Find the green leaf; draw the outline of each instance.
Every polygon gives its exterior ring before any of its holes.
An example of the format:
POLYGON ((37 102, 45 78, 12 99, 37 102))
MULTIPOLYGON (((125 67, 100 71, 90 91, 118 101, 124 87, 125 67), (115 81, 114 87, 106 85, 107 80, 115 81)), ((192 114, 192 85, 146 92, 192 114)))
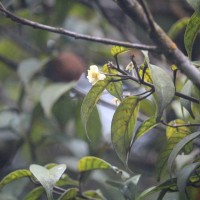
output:
POLYGON ((113 56, 117 56, 117 55, 128 51, 130 50, 124 47, 118 46, 113 46, 111 49, 111 53, 113 56))
POLYGON ((46 115, 46 116, 50 117, 52 114, 52 108, 56 101, 65 93, 74 87, 76 82, 71 82, 69 83, 56 83, 49 86, 45 88, 41 95, 40 100, 42 107, 43 108, 46 115))
MULTIPOLYGON (((185 108, 189 113, 194 120, 195 117, 193 113, 191 105, 191 101, 188 100, 183 98, 180 98, 181 106, 185 108)), ((183 88, 181 92, 182 93, 188 96, 192 96, 191 95, 193 88, 193 83, 189 80, 188 79, 186 83, 185 83, 183 88)))
POLYGON ((143 122, 142 123, 138 128, 135 134, 135 138, 134 141, 139 138, 141 137, 146 133, 157 125, 157 123, 155 117, 152 117, 143 122))
POLYGON ((178 174, 177 177, 177 185, 179 190, 180 196, 178 197, 182 200, 186 200, 187 198, 185 193, 186 191, 185 192, 186 186, 187 186, 191 175, 195 173, 196 169, 200 166, 200 162, 196 162, 198 163, 193 163, 186 166, 182 169, 181 170, 178 174))
MULTIPOLYGON (((122 91, 123 93, 122 86, 122 81, 113 82, 114 80, 118 80, 120 78, 115 78, 111 76, 107 76, 106 80, 111 82, 110 83, 106 88, 106 89, 109 93, 115 97, 120 100, 122 100, 122 91)), ((110 68, 107 64, 103 66, 102 72, 109 74, 116 75, 120 74, 119 73, 117 70, 110 68)))
POLYGON ((25 200, 37 200, 44 194, 45 190, 42 186, 34 188, 31 192, 30 192, 26 195, 25 200))
POLYGON ((24 177, 31 177, 32 175, 32 173, 28 170, 24 169, 22 170, 17 170, 13 172, 10 173, 1 180, 0 184, 0 188, 1 188, 13 181, 17 180, 24 177))
POLYGON ((185 34, 184 37, 184 42, 187 53, 190 59, 192 59, 192 53, 193 45, 197 35, 200 28, 200 13, 197 11, 195 11, 193 15, 192 15, 190 20, 186 28, 185 34))
POLYGON ((179 20, 175 23, 174 23, 168 32, 168 34, 171 39, 175 39, 179 34, 187 25, 190 19, 189 17, 185 17, 179 20))
POLYGON ((60 196, 58 200, 71 200, 76 198, 74 197, 76 197, 78 193, 78 189, 76 188, 71 188, 69 189, 60 196))
MULTIPOLYGON (((169 156, 172 151, 177 144, 178 143, 184 138, 188 135, 190 134, 190 130, 186 127, 179 127, 175 128, 168 126, 166 130, 166 133, 167 141, 158 158, 157 164, 156 169, 157 167, 158 180, 163 175, 166 170, 166 167, 169 156)), ((169 123, 169 125, 179 125, 184 124, 186 123, 182 120, 174 120, 169 123)), ((189 145, 186 149, 186 151, 192 150, 191 149, 189 145)))
POLYGON ((135 125, 137 118, 139 107, 139 103, 137 98, 135 97, 126 97, 121 103, 116 110, 112 120, 111 131, 111 137, 114 148, 118 156, 123 162, 127 164, 128 153, 130 149, 131 143, 132 138, 135 125))
POLYGON ((89 190, 84 192, 84 196, 90 197, 89 198, 89 199, 92 198, 90 199, 99 200, 104 200, 105 198, 101 192, 100 190, 89 190))
POLYGON ((85 130, 87 131, 87 127, 89 118, 100 97, 104 90, 109 84, 111 82, 107 81, 107 77, 105 80, 101 81, 99 81, 93 86, 85 97, 82 104, 81 109, 81 118, 83 122, 85 130))
POLYGON ((187 0, 188 3, 192 6, 194 10, 199 10, 200 8, 200 1, 198 0, 187 0))
POLYGON ((107 162, 99 158, 91 156, 86 156, 88 157, 83 157, 83 158, 79 160, 78 164, 78 168, 79 172, 83 172, 92 170, 101 169, 112 169, 112 165, 111 165, 107 162))
POLYGON ((162 116, 162 114, 164 110, 172 100, 174 98, 175 92, 175 87, 173 82, 171 78, 168 73, 159 67, 154 65, 150 65, 151 74, 153 81, 153 82, 155 89, 157 104, 158 109, 157 114, 157 121, 159 121, 162 116))
POLYGON ((200 136, 200 131, 193 133, 189 135, 183 139, 177 144, 176 145, 172 152, 171 151, 170 155, 168 159, 167 166, 169 172, 171 173, 172 169, 172 166, 174 161, 178 154, 186 145, 199 136, 200 136))

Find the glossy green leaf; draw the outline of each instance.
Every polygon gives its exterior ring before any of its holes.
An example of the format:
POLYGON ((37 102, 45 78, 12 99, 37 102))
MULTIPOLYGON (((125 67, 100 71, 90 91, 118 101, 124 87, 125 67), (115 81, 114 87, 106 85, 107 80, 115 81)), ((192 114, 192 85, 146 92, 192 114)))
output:
MULTIPOLYGON (((113 82, 113 80, 118 80, 119 78, 120 77, 107 76, 106 80, 111 82, 110 83, 106 88, 106 89, 109 93, 115 97, 120 100, 122 100, 122 91, 123 93, 122 86, 122 81, 113 82)), ((116 75, 120 73, 117 70, 113 69, 112 69, 106 65, 104 65, 102 71, 103 72, 109 74, 116 75)))
POLYGON ((0 184, 0 188, 1 188, 13 181, 17 180, 21 178, 27 177, 31 177, 32 175, 32 173, 28 170, 25 169, 21 170, 17 170, 15 171, 10 173, 1 180, 0 184))
POLYGON ((91 156, 86 156, 88 157, 83 157, 83 158, 79 160, 78 164, 78 168, 79 172, 90 171, 90 170, 103 169, 112 169, 112 166, 107 162, 99 158, 91 156))
MULTIPOLYGON (((166 135, 167 139, 166 143, 164 147, 160 153, 159 158, 158 156, 157 167, 156 165, 157 169, 158 179, 160 179, 166 170, 167 162, 171 152, 177 144, 178 143, 184 138, 188 135, 190 134, 190 130, 186 127, 180 127, 176 128, 170 127, 168 126, 166 130, 166 135)), ((184 124, 186 123, 182 120, 174 120, 169 123, 169 125, 179 125, 184 124)), ((187 151, 191 150, 191 146, 188 146, 185 150, 187 151)))
POLYGON ((172 25, 172 26, 168 32, 168 34, 171 39, 175 39, 180 33, 187 25, 190 19, 189 17, 186 17, 182 18, 172 25))
POLYGON ((171 78, 168 73, 159 67, 154 65, 150 65, 151 74, 153 81, 154 86, 156 95, 157 105, 158 109, 157 114, 157 121, 159 121, 162 116, 162 114, 164 110, 172 100, 174 98, 175 92, 175 87, 173 82, 171 78))
POLYGON ((192 15, 190 20, 186 28, 185 34, 184 37, 184 42, 187 53, 190 59, 192 59, 192 53, 193 45, 200 28, 200 13, 196 11, 195 11, 193 15, 192 15))
POLYGON ((113 46, 111 49, 111 53, 113 56, 117 56, 119 54, 123 53, 127 51, 128 51, 130 50, 124 47, 118 46, 113 46))
POLYGON ((72 82, 68 83, 57 83, 50 85, 44 89, 44 90, 41 95, 40 100, 42 107, 46 115, 46 116, 50 117, 52 114, 52 108, 56 101, 65 93, 71 89, 75 86, 76 82, 72 82))
POLYGON ((177 177, 177 185, 179 190, 180 196, 179 198, 182 200, 186 200, 187 199, 185 191, 186 189, 186 185, 187 187, 190 178, 192 174, 194 174, 196 169, 200 166, 200 162, 196 163, 193 163, 186 166, 182 169, 181 170, 178 174, 177 177))
POLYGON ((111 131, 111 137, 112 143, 116 152, 118 156, 123 162, 123 163, 127 163, 128 154, 130 150, 131 142, 135 125, 137 118, 139 107, 139 103, 137 98, 135 97, 126 97, 121 103, 116 110, 112 120, 111 131))
POLYGON ((157 123, 155 117, 152 117, 143 122, 142 123, 138 128, 135 134, 135 140, 141 137, 146 133, 157 125, 157 123))
POLYGON ((99 81, 93 86, 85 97, 82 104, 81 109, 81 118, 83 122, 85 130, 87 130, 88 121, 91 114, 93 110, 96 105, 96 104, 100 98, 101 95, 105 89, 109 84, 110 82, 106 79, 102 81, 99 81))
POLYGON ((76 188, 71 188, 69 189, 60 196, 58 200, 72 200, 76 198, 74 197, 76 197, 78 193, 78 189, 76 188))
POLYGON ((39 187, 37 187, 35 188, 26 195, 25 200, 39 200, 41 196, 45 193, 45 189, 41 186, 39 187))
MULTIPOLYGON (((188 100, 183 98, 180 98, 181 106, 185 108, 189 113, 194 120, 195 117, 193 113, 191 105, 191 101, 188 100)), ((181 92, 182 93, 188 96, 191 96, 193 88, 193 83, 189 80, 188 79, 186 83, 185 83, 181 92)))
POLYGON ((200 136, 200 131, 193 133, 189 135, 183 139, 177 144, 176 144, 175 148, 171 152, 167 162, 168 171, 171 173, 172 169, 172 166, 175 159, 180 151, 189 143, 199 136, 200 136))

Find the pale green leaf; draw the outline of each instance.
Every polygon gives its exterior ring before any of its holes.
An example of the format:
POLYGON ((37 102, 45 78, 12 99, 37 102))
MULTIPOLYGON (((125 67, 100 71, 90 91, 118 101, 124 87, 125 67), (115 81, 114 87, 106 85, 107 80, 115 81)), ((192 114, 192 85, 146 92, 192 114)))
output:
MULTIPOLYGON (((157 168, 158 179, 160 179, 166 170, 167 162, 171 152, 177 144, 178 143, 184 138, 190 134, 190 129, 189 131, 188 127, 182 126, 184 127, 178 127, 176 128, 168 126, 166 130, 166 135, 167 139, 166 143, 159 156, 158 159, 156 168, 157 168)), ((177 119, 179 120, 170 121, 169 125, 179 125, 184 124, 186 123, 182 120, 177 119)), ((186 151, 192 150, 191 149, 189 145, 186 149, 186 151)))
POLYGON ((189 17, 186 17, 182 18, 172 25, 172 26, 168 32, 168 34, 171 39, 175 39, 180 33, 187 25, 190 19, 189 17))
POLYGON ((186 187, 188 184, 190 178, 192 174, 194 174, 196 170, 200 165, 200 162, 196 162, 198 163, 192 163, 186 166, 182 169, 181 170, 178 174, 177 177, 177 185, 179 190, 180 196, 179 198, 182 200, 186 200, 187 199, 186 195, 185 191, 186 193, 186 187))
MULTIPOLYGON (((188 100, 183 98, 180 98, 181 106, 185 108, 189 113, 194 120, 195 117, 193 113, 191 105, 191 101, 188 100)), ((188 96, 191 96, 193 88, 193 83, 189 80, 188 79, 186 83, 185 83, 181 92, 182 93, 188 96)))
POLYGON ((25 200, 39 200, 42 195, 44 194, 45 190, 42 186, 38 187, 35 188, 26 195, 25 200))
POLYGON ((124 47, 118 46, 113 46, 111 49, 111 53, 113 56, 117 56, 119 54, 123 53, 127 51, 128 51, 130 50, 124 47))
POLYGON ((116 152, 118 156, 123 162, 124 163, 128 162, 127 161, 128 154, 130 150, 131 142, 134 131, 134 129, 137 118, 139 107, 139 103, 137 98, 135 97, 126 97, 121 103, 116 110, 112 120, 111 131, 111 135, 112 143, 116 152))
POLYGON ((111 82, 107 81, 107 77, 105 80, 101 81, 99 81, 93 86, 85 97, 82 104, 81 109, 81 118, 83 122, 86 131, 87 129, 88 121, 91 114, 93 110, 96 105, 96 104, 100 98, 101 95, 105 89, 109 84, 111 82))
POLYGON ((170 155, 167 162, 167 167, 169 172, 171 173, 173 164, 175 159, 180 151, 189 143, 199 136, 200 136, 200 131, 193 133, 189 135, 183 139, 177 144, 176 145, 170 153, 170 155))
POLYGON ((191 8, 192 6, 194 10, 200 10, 200 0, 187 0, 187 1, 191 6, 191 8))
MULTIPOLYGON (((122 86, 122 81, 113 82, 113 80, 118 80, 119 78, 120 77, 107 76, 106 80, 110 82, 110 83, 106 88, 107 91, 112 95, 120 100, 122 100, 122 91, 123 93, 122 86)), ((117 75, 120 73, 116 70, 109 67, 107 66, 109 65, 104 65, 102 71, 103 72, 108 74, 117 75)))
POLYGON ((91 156, 86 156, 88 157, 83 157, 83 158, 79 160, 78 164, 78 168, 79 172, 90 171, 90 170, 103 169, 112 169, 112 166, 107 162, 99 158, 91 156))
POLYGON ((76 197, 78 193, 78 189, 76 188, 71 188, 67 190, 65 191, 67 192, 65 192, 60 196, 58 200, 72 200, 76 198, 74 197, 76 197))
POLYGON ((10 173, 1 180, 0 184, 0 188, 1 188, 13 181, 17 180, 21 178, 27 177, 31 177, 32 175, 32 173, 28 170, 25 169, 21 170, 17 170, 15 171, 10 173))
POLYGON ((175 92, 175 87, 173 82, 171 78, 168 73, 159 67, 154 65, 150 65, 151 74, 153 81, 154 86, 156 95, 157 105, 158 109, 157 114, 157 121, 159 121, 162 116, 162 114, 164 110, 172 100, 174 98, 175 92))
POLYGON ((50 117, 52 113, 52 108, 56 101, 65 93, 71 89, 75 86, 76 82, 72 82, 68 83, 57 83, 50 85, 44 89, 44 90, 41 95, 40 100, 42 107, 46 115, 46 116, 50 117))
POLYGON ((187 53, 190 59, 192 59, 192 53, 193 45, 197 35, 200 28, 200 13, 196 11, 195 11, 193 15, 192 15, 190 20, 186 28, 186 29, 184 37, 184 42, 187 53))

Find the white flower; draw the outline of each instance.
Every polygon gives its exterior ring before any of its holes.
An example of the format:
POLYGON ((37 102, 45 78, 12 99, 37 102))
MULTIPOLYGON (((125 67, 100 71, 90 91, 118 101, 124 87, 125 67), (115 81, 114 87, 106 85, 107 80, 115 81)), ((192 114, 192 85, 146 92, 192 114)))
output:
POLYGON ((112 102, 118 106, 121 102, 117 97, 116 99, 116 97, 111 101, 114 101, 112 102))
POLYGON ((131 62, 126 66, 125 70, 126 70, 130 72, 133 70, 134 66, 132 62, 131 62))
POLYGON ((97 81, 102 80, 103 80, 107 77, 103 74, 101 73, 100 72, 97 66, 96 65, 92 65, 91 67, 90 65, 90 70, 88 70, 88 75, 87 77, 90 83, 92 83, 93 86, 97 81))

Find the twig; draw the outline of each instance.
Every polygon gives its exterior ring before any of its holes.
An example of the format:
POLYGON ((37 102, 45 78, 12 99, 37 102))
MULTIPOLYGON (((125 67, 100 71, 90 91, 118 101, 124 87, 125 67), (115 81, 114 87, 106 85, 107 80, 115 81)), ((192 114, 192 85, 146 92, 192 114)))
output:
POLYGON ((19 17, 15 15, 6 9, 0 1, 0 12, 4 13, 7 18, 9 18, 15 22, 28 26, 35 28, 44 30, 64 35, 71 37, 75 39, 80 39, 93 42, 111 45, 115 45, 122 46, 130 48, 134 48, 144 50, 153 51, 157 51, 157 47, 156 46, 140 44, 134 44, 129 42, 113 40, 111 39, 97 37, 83 34, 78 34, 80 33, 70 31, 66 29, 59 27, 54 27, 46 25, 39 23, 26 19, 19 17))
POLYGON ((174 128, 183 127, 193 127, 200 126, 200 123, 191 123, 185 124, 171 125, 163 121, 161 121, 159 122, 166 126, 174 128))

